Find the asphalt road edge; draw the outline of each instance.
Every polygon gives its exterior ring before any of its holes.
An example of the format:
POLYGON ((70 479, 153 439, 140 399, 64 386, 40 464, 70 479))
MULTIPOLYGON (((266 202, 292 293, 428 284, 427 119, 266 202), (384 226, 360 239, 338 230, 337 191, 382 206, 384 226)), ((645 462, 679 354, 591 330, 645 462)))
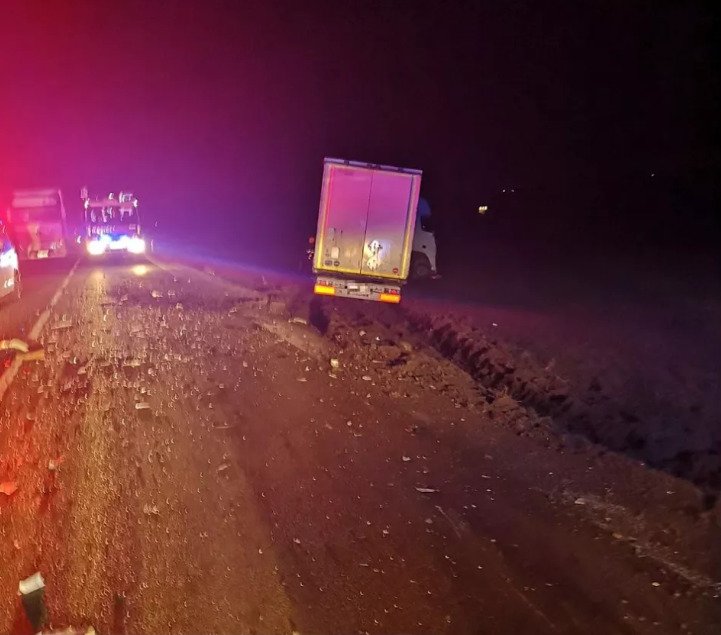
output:
MULTIPOLYGON (((47 307, 39 316, 29 333, 29 339, 34 340, 38 338, 51 314, 51 311, 56 305, 69 283, 79 264, 79 260, 76 261, 50 300, 47 307)), ((0 376, 0 401, 1 403, 6 392, 13 382, 18 372, 24 361, 22 355, 16 355, 10 365, 0 376)))

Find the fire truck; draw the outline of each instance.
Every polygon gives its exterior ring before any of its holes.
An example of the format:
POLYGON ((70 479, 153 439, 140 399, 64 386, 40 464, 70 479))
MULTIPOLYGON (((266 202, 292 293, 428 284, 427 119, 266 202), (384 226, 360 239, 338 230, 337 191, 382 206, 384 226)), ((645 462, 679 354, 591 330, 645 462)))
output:
POLYGON ((138 199, 132 192, 122 191, 117 194, 111 193, 104 197, 94 198, 89 196, 86 187, 81 192, 84 215, 84 227, 81 239, 84 243, 87 254, 92 257, 100 257, 110 253, 124 253, 138 255, 146 252, 148 244, 141 230, 138 199))

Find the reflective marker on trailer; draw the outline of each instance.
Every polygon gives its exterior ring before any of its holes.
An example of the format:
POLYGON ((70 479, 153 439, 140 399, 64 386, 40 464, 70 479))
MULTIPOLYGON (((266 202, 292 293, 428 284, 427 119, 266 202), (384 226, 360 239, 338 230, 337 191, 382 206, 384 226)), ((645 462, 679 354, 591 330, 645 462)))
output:
POLYGON ((325 295, 335 295, 335 288, 332 286, 319 284, 315 284, 314 289, 314 294, 325 295))
POLYGON ((381 302, 394 303, 399 303, 401 298, 399 294, 381 293, 379 299, 381 302))

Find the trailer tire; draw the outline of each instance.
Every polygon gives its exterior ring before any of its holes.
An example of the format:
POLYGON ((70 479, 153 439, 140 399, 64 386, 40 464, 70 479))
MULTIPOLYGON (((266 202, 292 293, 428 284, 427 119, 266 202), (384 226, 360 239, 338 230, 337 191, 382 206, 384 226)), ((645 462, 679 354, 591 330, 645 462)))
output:
POLYGON ((432 274, 431 264, 427 256, 420 252, 413 252, 411 257, 410 270, 410 276, 411 280, 422 280, 430 278, 432 274))

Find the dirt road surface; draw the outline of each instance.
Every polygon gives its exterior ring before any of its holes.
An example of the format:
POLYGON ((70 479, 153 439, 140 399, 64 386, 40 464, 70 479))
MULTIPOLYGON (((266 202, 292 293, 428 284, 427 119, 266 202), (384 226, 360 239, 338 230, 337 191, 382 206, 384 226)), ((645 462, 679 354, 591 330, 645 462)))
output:
MULTIPOLYGON (((417 329, 399 327, 399 321, 333 322, 320 331, 260 283, 241 285, 173 262, 80 264, 39 336, 45 358, 25 361, 0 405, 0 536, 0 632, 31 633, 17 594, 18 581, 39 570, 45 579, 49 627, 93 625, 99 633, 450 633, 718 633, 721 626, 721 535, 716 514, 703 508, 701 492, 690 482, 580 441, 571 448, 503 391, 481 386, 462 366, 445 358, 417 329)), ((24 304, 0 309, 5 330, 28 329, 67 270, 32 285, 24 304)))

